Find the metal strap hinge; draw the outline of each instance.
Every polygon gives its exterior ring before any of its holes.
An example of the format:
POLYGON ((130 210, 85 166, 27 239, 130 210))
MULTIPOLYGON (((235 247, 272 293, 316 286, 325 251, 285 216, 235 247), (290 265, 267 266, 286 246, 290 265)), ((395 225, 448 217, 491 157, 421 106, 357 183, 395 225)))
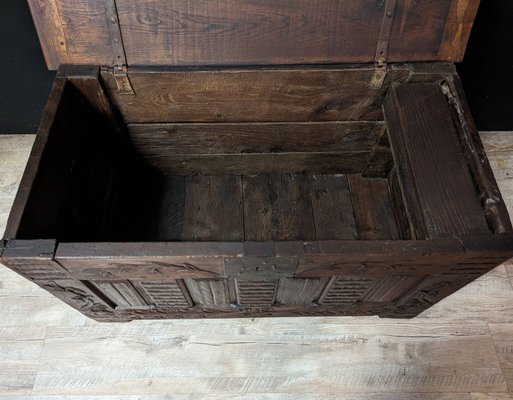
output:
POLYGON ((369 88, 374 89, 381 89, 383 86, 387 73, 387 63, 383 61, 379 62, 375 62, 374 67, 374 73, 369 84, 369 88))
POLYGON ((387 72, 387 63, 389 48, 390 38, 392 31, 397 4, 397 0, 387 0, 380 3, 384 8, 384 13, 377 46, 374 60, 375 62, 375 71, 370 83, 369 87, 373 89, 381 89, 385 80, 387 72))
POLYGON ((125 66, 114 66, 113 71, 113 76, 116 83, 118 93, 123 94, 129 94, 133 95, 135 92, 131 84, 128 74, 128 68, 125 66))
POLYGON ((112 48, 112 56, 113 74, 117 87, 118 93, 123 94, 135 94, 127 73, 127 65, 128 65, 123 43, 122 33, 120 25, 119 16, 117 11, 116 0, 105 0, 105 10, 112 48))

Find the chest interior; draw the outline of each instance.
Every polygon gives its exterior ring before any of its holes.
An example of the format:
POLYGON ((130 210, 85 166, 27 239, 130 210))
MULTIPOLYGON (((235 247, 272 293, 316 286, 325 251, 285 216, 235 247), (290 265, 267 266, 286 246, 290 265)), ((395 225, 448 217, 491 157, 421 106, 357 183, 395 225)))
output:
POLYGON ((348 0, 216 1, 54 0, 46 2, 28 0, 49 68, 59 69, 9 221, 2 247, 2 262, 87 315, 103 321, 149 318, 297 315, 371 315, 412 317, 513 255, 512 226, 468 108, 453 62, 462 59, 479 0, 348 0))

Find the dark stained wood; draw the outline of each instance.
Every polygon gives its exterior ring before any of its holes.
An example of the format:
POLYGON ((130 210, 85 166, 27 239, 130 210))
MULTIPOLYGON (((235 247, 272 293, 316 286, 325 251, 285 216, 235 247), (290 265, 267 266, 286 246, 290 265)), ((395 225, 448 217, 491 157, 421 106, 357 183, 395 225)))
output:
POLYGON ((467 43, 469 39, 473 23, 477 13, 480 2, 480 0, 453 0, 451 5, 438 55, 439 59, 456 62, 463 60, 464 55, 467 43))
POLYGON ((350 175, 348 178, 358 234, 359 240, 376 240, 399 239, 393 205, 390 197, 387 180, 378 178, 364 178, 358 175, 350 175))
POLYGON ((383 123, 374 121, 352 122, 334 121, 336 122, 302 123, 229 123, 201 124, 197 123, 183 124, 134 124, 128 126, 131 144, 140 153, 148 157, 162 157, 171 154, 227 154, 313 152, 359 152, 370 151, 376 146, 383 129, 383 123))
POLYGON ((186 190, 185 177, 179 176, 162 176, 141 168, 143 170, 128 170, 120 185, 118 199, 113 208, 112 227, 109 240, 122 241, 129 241, 144 240, 148 241, 159 240, 182 240, 185 209, 185 200, 186 190))
POLYGON ((146 158, 146 162, 162 174, 175 175, 191 175, 195 174, 212 175, 228 174, 237 175, 295 173, 305 172, 318 173, 360 173, 370 154, 366 152, 324 152, 320 153, 302 152, 300 153, 274 153, 252 154, 221 154, 211 155, 207 154, 197 155, 181 154, 175 155, 171 154, 146 158))
POLYGON ((205 122, 294 122, 382 120, 381 103, 382 97, 391 81, 408 79, 408 66, 393 68, 387 75, 386 85, 380 90, 368 89, 375 72, 372 65, 357 66, 262 68, 225 68, 194 70, 166 70, 130 69, 129 78, 137 96, 117 94, 117 86, 111 73, 103 72, 102 76, 113 100, 127 123, 205 122))
POLYGON ((418 83, 416 84, 394 85, 389 92, 384 104, 385 114, 389 129, 389 135, 396 164, 397 172, 407 211, 417 238, 437 238, 470 234, 483 234, 489 231, 469 170, 458 143, 456 130, 446 101, 440 86, 435 83, 418 83))
POLYGON ((69 54, 67 41, 63 23, 59 13, 58 4, 57 0, 28 0, 29 5, 45 59, 48 68, 55 71, 62 64, 68 64, 72 63, 71 55, 69 54))
POLYGON ((62 98, 70 96, 66 80, 58 77, 55 81, 42 117, 37 136, 33 146, 20 184, 7 223, 4 239, 16 238, 22 219, 25 218, 24 211, 27 206, 34 182, 42 161, 43 155, 46 151, 46 146, 51 135, 56 135, 55 130, 62 113, 60 106, 62 98))
POLYGON ((313 4, 305 0, 288 0, 277 2, 266 0, 255 3, 247 0, 239 1, 230 0, 221 2, 194 0, 185 4, 179 1, 155 1, 145 3, 129 0, 118 0, 118 8, 123 29, 123 35, 129 64, 184 65, 328 63, 333 62, 369 62, 373 59, 384 9, 371 0, 340 2, 321 0, 313 4))
MULTIPOLYGON (((49 67, 54 68, 66 62, 78 64, 111 65, 116 58, 110 34, 111 24, 120 24, 123 45, 129 65, 252 65, 373 62, 385 16, 385 3, 372 0, 353 0, 341 2, 321 0, 313 4, 307 0, 261 1, 241 0, 216 1, 194 0, 188 2, 157 0, 146 1, 116 0, 119 21, 112 21, 106 17, 107 6, 99 0, 53 0, 49 1, 31 0, 30 4, 34 20, 49 67)), ((393 18, 390 37, 380 39, 389 41, 388 57, 390 62, 407 61, 461 61, 479 0, 399 0, 393 18)))
POLYGON ((192 299, 189 294, 183 281, 170 280, 166 281, 155 281, 133 282, 131 283, 138 288, 139 293, 143 293, 150 299, 149 303, 163 309, 177 307, 182 307, 186 308, 194 305, 193 304, 192 299))
POLYGON ((62 64, 70 63, 74 64, 105 65, 112 65, 112 50, 106 16, 104 2, 96 0, 82 0, 78 2, 71 0, 30 0, 29 3, 34 21, 49 69, 56 69, 62 64))
POLYGON ((279 174, 275 175, 243 176, 244 206, 244 228, 246 240, 286 240, 315 239, 315 228, 309 187, 308 176, 304 174, 279 174))
POLYGON ((375 146, 371 152, 368 160, 362 170, 362 174, 364 177, 379 178, 386 178, 392 168, 394 163, 386 130, 383 130, 380 138, 375 144, 375 146))
POLYGON ((231 304, 235 304, 236 299, 231 297, 228 287, 228 280, 224 279, 198 279, 194 280, 188 279, 185 282, 188 290, 194 303, 199 305, 208 307, 211 306, 228 306, 231 304))
POLYGON ((113 304, 103 295, 95 291, 85 283, 73 277, 53 259, 56 248, 56 240, 9 240, 6 244, 2 256, 2 264, 35 283, 72 307, 92 318, 100 318, 106 320, 119 320, 120 318, 114 314, 113 304))
POLYGON ((353 277, 335 277, 331 279, 324 292, 319 300, 320 304, 331 306, 350 306, 360 300, 373 284, 375 280, 371 277, 361 277, 355 276, 353 277))
POLYGON ((495 233, 513 232, 512 223, 503 199, 498 187, 476 127, 470 112, 468 104, 466 100, 461 82, 457 74, 454 74, 453 79, 447 81, 443 86, 444 92, 450 103, 453 116, 465 158, 470 168, 474 180, 479 189, 487 220, 490 226, 495 233))
MULTIPOLYGON (((451 3, 458 0, 404 0, 397 3, 393 25, 389 40, 388 59, 395 62, 408 61, 433 61, 438 60, 440 45, 444 39, 449 40, 453 38, 448 36, 444 38, 444 32, 451 7, 451 3), (425 58, 429 53, 430 57, 425 58)), ((448 23, 452 25, 457 23, 458 19, 451 19, 448 23)), ((460 50, 455 48, 453 52, 461 56, 460 50)), ((466 45, 466 43, 458 43, 461 45, 466 45)), ((478 1, 473 0, 474 4, 478 1)))
POLYGON ((364 301, 369 302, 392 302, 397 300, 402 297, 405 293, 410 292, 419 282, 423 280, 423 276, 405 276, 391 275, 393 276, 388 276, 381 279, 377 279, 375 284, 363 296, 364 301))
POLYGON ((388 180, 389 191, 394 211, 396 223, 400 239, 413 239, 414 235, 412 233, 414 229, 408 217, 405 206, 395 166, 389 173, 388 180))
POLYGON ((224 1, 128 0, 28 0, 49 67, 61 66, 11 215, 5 241, 0 242, 1 262, 88 316, 104 322, 148 318, 237 317, 313 315, 375 315, 406 318, 414 316, 513 255, 513 230, 466 104, 453 64, 435 62, 402 64, 396 61, 461 60, 479 0, 318 0, 228 0, 224 1))
POLYGON ((131 282, 127 281, 119 281, 115 282, 92 282, 93 285, 100 291, 109 298, 110 301, 118 307, 132 308, 143 307, 148 305, 146 301, 141 296, 131 282))
POLYGON ((317 279, 285 278, 279 280, 276 295, 275 302, 280 305, 303 304, 311 304, 318 300, 321 295, 322 291, 328 283, 326 279, 317 279))
POLYGON ((310 194, 314 217, 316 240, 350 239, 358 239, 358 233, 356 229, 353 207, 347 179, 345 175, 321 175, 313 174, 309 176, 310 194))
POLYGON ((186 208, 184 218, 183 233, 182 238, 188 240, 238 241, 244 239, 243 214, 243 206, 241 178, 237 176, 224 175, 220 176, 212 175, 213 176, 194 175, 186 178, 186 208))
POLYGON ((236 279, 237 304, 244 306, 248 306, 267 307, 271 306, 275 303, 276 295, 276 289, 277 281, 247 281, 236 279))

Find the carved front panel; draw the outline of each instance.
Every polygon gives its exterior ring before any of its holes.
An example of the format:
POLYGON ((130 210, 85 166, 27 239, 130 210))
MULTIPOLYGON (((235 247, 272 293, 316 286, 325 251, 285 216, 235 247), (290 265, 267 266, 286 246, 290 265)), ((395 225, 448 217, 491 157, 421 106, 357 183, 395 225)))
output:
POLYGON ((169 281, 151 282, 140 282, 140 286, 150 298, 153 304, 160 308, 188 307, 190 305, 187 297, 183 290, 177 282, 173 280, 169 281))
POLYGON ((90 282, 113 303, 118 307, 132 308, 143 307, 147 307, 148 304, 130 281, 112 282, 97 282, 90 282))
POLYGON ((322 297, 320 303, 328 305, 350 305, 361 299, 375 280, 374 279, 360 278, 349 279, 347 278, 335 278, 326 292, 322 297))
POLYGON ((237 287, 238 303, 242 306, 272 306, 275 300, 275 295, 276 281, 246 281, 236 280, 237 287))

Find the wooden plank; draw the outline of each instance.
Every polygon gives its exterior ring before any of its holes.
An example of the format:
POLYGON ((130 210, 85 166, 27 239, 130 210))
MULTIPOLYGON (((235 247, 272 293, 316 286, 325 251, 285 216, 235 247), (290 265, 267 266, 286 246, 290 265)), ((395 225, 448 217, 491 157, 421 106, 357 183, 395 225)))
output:
POLYGON ((205 175, 216 174, 230 174, 241 175, 275 173, 287 173, 291 174, 300 172, 323 173, 360 173, 369 156, 369 152, 332 152, 312 153, 302 152, 300 153, 274 153, 252 154, 217 154, 213 155, 207 154, 194 155, 184 154, 165 154, 145 158, 149 164, 164 174, 173 175, 184 175, 201 174, 205 175))
POLYGON ((182 278, 214 278, 223 275, 224 257, 237 256, 243 252, 243 247, 241 243, 231 242, 151 242, 111 243, 103 242, 101 243, 60 243, 57 249, 55 259, 71 274, 81 280, 117 280, 130 279, 147 281, 164 280, 182 278))
POLYGON ((336 305, 349 306, 360 300, 369 289, 375 282, 375 279, 371 277, 332 277, 330 281, 318 302, 324 305, 336 305))
POLYGON ((102 75, 111 97, 127 123, 206 122, 224 123, 239 122, 297 122, 382 120, 382 96, 392 81, 407 81, 409 74, 409 66, 397 67, 390 71, 382 90, 368 90, 374 75, 374 68, 368 66, 324 67, 311 66, 307 69, 298 67, 277 68, 241 68, 178 70, 157 70, 130 68, 129 77, 137 96, 120 95, 117 91, 117 86, 112 74, 103 72, 102 75))
POLYGON ((513 215, 513 175, 510 173, 509 166, 513 164, 513 142, 511 142, 511 136, 510 132, 481 132, 480 138, 488 159, 488 164, 493 171, 493 175, 497 180, 497 186, 501 194, 503 206, 509 214, 505 219, 506 215, 502 213, 504 217, 499 220, 504 221, 509 220, 509 215, 513 215))
POLYGON ((389 134, 399 179, 407 210, 417 238, 437 238, 470 234, 482 234, 489 233, 489 229, 460 146, 457 140, 457 133, 445 98, 439 85, 435 83, 417 83, 419 84, 394 85, 385 99, 384 109, 389 129, 389 134))
POLYGON ((388 188, 388 183, 386 179, 370 178, 363 178, 358 175, 349 175, 348 180, 351 192, 352 201, 358 234, 359 240, 376 240, 399 239, 399 236, 395 219, 394 209, 391 200, 388 188))
POLYGON ((10 398, 15 398, 15 396, 25 394, 30 394, 36 378, 38 361, 43 349, 46 326, 38 326, 29 327, 0 327, 0 347, 2 351, 2 356, 0 360, 0 394, 10 398))
POLYGON ((129 308, 134 307, 148 306, 148 305, 134 287, 129 281, 113 282, 101 282, 97 281, 95 282, 91 282, 98 290, 106 296, 118 307, 125 307, 129 308))
POLYGON ((372 0, 349 1, 340 4, 322 0, 313 5, 306 0, 288 0, 277 3, 269 0, 256 3, 247 0, 241 1, 230 0, 220 3, 198 0, 194 0, 186 5, 178 1, 167 1, 157 0, 144 5, 132 0, 117 0, 126 51, 129 64, 150 65, 213 65, 232 64, 236 65, 353 62, 372 62, 384 10, 372 0))
POLYGON ((62 64, 70 64, 73 62, 68 51, 68 45, 62 21, 59 14, 58 4, 57 0, 28 0, 28 2, 40 42, 46 63, 49 69, 56 70, 62 64))
MULTIPOLYGON (((388 61, 398 62, 411 61, 436 61, 434 60, 449 61, 439 57, 439 51, 441 40, 450 40, 453 36, 444 37, 444 31, 453 0, 433 0, 429 1, 415 0, 400 0, 397 4, 391 33, 389 38, 388 61)), ((459 21, 451 18, 450 23, 457 31, 460 27, 456 25, 459 21)), ((459 54, 461 50, 455 47, 454 51, 459 54)), ((465 43, 459 43, 461 46, 465 43)))
POLYGON ((267 307, 271 306, 275 303, 276 293, 276 281, 254 281, 242 280, 236 279, 236 285, 237 303, 243 306, 256 307, 267 307))
POLYGON ((473 391, 503 392, 507 390, 486 323, 471 326, 444 324, 417 325, 413 323, 393 324, 381 321, 373 323, 329 318, 265 319, 254 320, 206 321, 173 321, 171 334, 169 324, 148 324, 138 327, 132 324, 79 327, 56 327, 48 330, 34 391, 39 394, 78 395, 112 395, 131 392, 135 388, 140 396, 168 392, 179 399, 207 397, 215 399, 229 396, 253 399, 336 399, 341 397, 351 399, 461 399, 459 393, 473 391), (135 368, 140 354, 144 354, 148 363, 146 368, 135 368), (78 360, 85 367, 71 370, 65 366, 78 360), (264 361, 275 358, 283 360, 279 365, 264 361), (226 371, 239 371, 240 376, 227 376, 226 371), (307 365, 297 361, 306 357, 310 360, 307 365), (121 352, 127 356, 122 359, 117 355, 121 352), (421 391, 423 395, 410 395, 421 391))
MULTIPOLYGON (((510 400, 512 397, 507 394, 492 394, 485 396, 481 393, 473 393, 474 396, 480 396, 470 398, 469 393, 367 393, 363 394, 359 393, 350 393, 344 395, 345 400, 510 400)), ((110 400, 162 400, 161 396, 157 394, 139 395, 85 395, 75 394, 71 396, 42 396, 34 395, 28 396, 18 395, 11 400, 110 400)), ((245 393, 243 399, 250 400, 339 400, 341 395, 326 393, 313 393, 293 392, 291 393, 264 393, 266 395, 250 393, 245 393)), ((199 395, 182 394, 178 395, 173 395, 173 400, 202 400, 206 395, 199 395)), ((227 394, 212 394, 208 393, 208 400, 221 400, 226 399, 227 394)))
POLYGON ((299 152, 370 151, 375 146, 383 128, 383 123, 376 121, 348 122, 334 121, 336 122, 300 123, 293 122, 277 123, 227 123, 204 124, 199 123, 183 124, 132 124, 128 126, 131 143, 138 152, 146 156, 152 157, 173 154, 230 154, 299 152))
POLYGON ((444 60, 458 62, 463 61, 465 51, 480 2, 480 0, 453 0, 449 12, 443 36, 438 54, 438 58, 444 60))
POLYGON ((392 168, 394 163, 386 130, 384 129, 379 139, 376 143, 365 166, 362 171, 362 176, 374 178, 386 178, 392 168))
POLYGON ((276 303, 281 305, 294 304, 310 304, 317 300, 320 296, 327 283, 327 279, 317 279, 285 278, 281 278, 278 283, 276 295, 276 303))
POLYGON ((513 330, 513 324, 489 324, 490 330, 498 357, 500 361, 502 369, 504 373, 509 390, 513 392, 513 342, 511 333, 513 330))
MULTIPOLYGON (((83 64, 104 66, 112 64, 113 57, 111 41, 108 28, 104 2, 99 2, 96 0, 82 0, 78 2, 71 0, 57 0, 56 3, 67 45, 67 51, 73 64, 83 64)), ((60 59, 58 64, 65 64, 65 60, 60 59)), ((39 13, 39 7, 38 7, 32 13, 39 13)))
POLYGON ((390 172, 388 178, 388 183, 391 200, 394 211, 397 228, 398 230, 399 238, 406 240, 413 239, 413 229, 406 210, 397 173, 396 166, 390 172))
POLYGON ((65 89, 67 85, 65 80, 58 77, 55 81, 42 117, 38 130, 38 134, 33 146, 20 184, 8 219, 4 237, 8 239, 16 237, 23 218, 26 218, 25 211, 33 188, 43 155, 47 146, 50 136, 57 134, 54 126, 58 124, 58 119, 61 118, 60 111, 60 105, 63 97, 69 101, 69 88, 65 89))
POLYGON ((245 240, 303 240, 315 238, 315 230, 309 186, 308 176, 303 174, 282 174, 278 175, 256 175, 243 177, 244 205, 244 220, 245 240))
POLYGON ((155 305, 160 308, 188 307, 193 305, 193 304, 189 297, 189 293, 185 294, 180 284, 175 280, 168 280, 166 281, 147 281, 138 283, 139 287, 147 294, 155 305))
POLYGON ((186 193, 183 235, 183 240, 203 240, 236 241, 244 239, 243 207, 241 178, 233 175, 214 175, 210 176, 197 175, 186 177, 186 193))
POLYGON ((358 239, 358 234, 356 228, 353 207, 347 179, 345 175, 309 175, 310 192, 314 218, 316 238, 317 240, 352 239, 358 239))
POLYGON ((508 213, 506 206, 498 187, 476 127, 471 114, 469 106, 466 100, 461 82, 456 73, 451 80, 448 80, 449 84, 443 86, 445 93, 451 105, 451 109, 457 128, 461 144, 464 149, 464 154, 471 171, 474 179, 479 189, 481 198, 483 198, 486 217, 488 222, 495 233, 513 232, 513 228, 508 213))
MULTIPOLYGON (((82 0, 79 5, 71 0, 52 0, 51 4, 38 0, 30 0, 31 10, 49 67, 54 68, 67 62, 76 64, 113 65, 113 52, 108 23, 120 23, 123 44, 129 65, 169 65, 180 66, 203 65, 262 65, 356 63, 368 63, 374 60, 385 10, 384 3, 377 3, 373 0, 351 0, 340 4, 327 0, 322 0, 313 5, 306 0, 286 0, 278 3, 268 0, 256 4, 249 0, 240 1, 230 0, 222 3, 194 0, 184 4, 179 1, 154 0, 143 3, 132 0, 116 0, 119 21, 112 22, 106 18, 105 4, 96 0, 82 0)), ((389 41, 389 62, 447 60, 460 62, 479 0, 463 0, 414 1, 399 0, 396 9, 389 41)))
POLYGON ((228 288, 228 279, 186 279, 185 283, 194 303, 197 304, 208 307, 219 306, 227 306, 236 302, 236 300, 230 296, 230 292, 228 288))
POLYGON ((409 291, 413 289, 423 278, 422 276, 400 276, 394 275, 375 280, 377 281, 372 287, 364 296, 364 301, 373 302, 387 302, 396 301, 409 291))

